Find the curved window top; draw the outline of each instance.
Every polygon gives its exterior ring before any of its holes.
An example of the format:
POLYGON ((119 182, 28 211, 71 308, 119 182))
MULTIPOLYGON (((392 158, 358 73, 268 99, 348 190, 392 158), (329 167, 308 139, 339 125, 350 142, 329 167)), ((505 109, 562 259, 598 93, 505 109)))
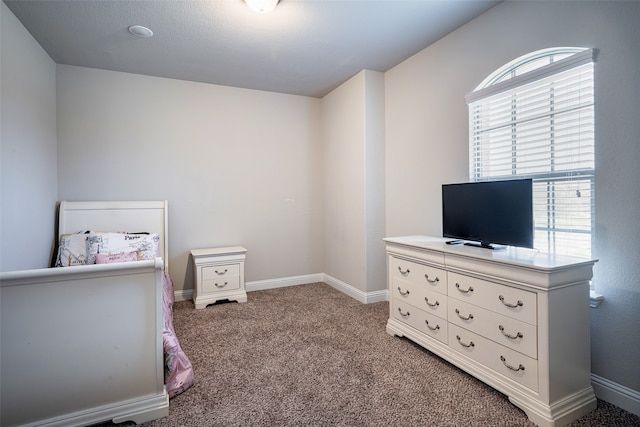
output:
POLYGON ((475 88, 474 91, 485 88, 504 81, 556 62, 560 60, 581 52, 588 50, 588 48, 568 47, 557 47, 544 49, 524 55, 506 64, 494 72, 475 88))
POLYGON ((533 52, 516 59, 501 67, 490 75, 470 93, 466 97, 467 104, 489 96, 536 81, 548 76, 556 74, 562 71, 574 68, 579 65, 594 62, 597 53, 596 49, 590 48, 566 47, 555 47, 533 52))

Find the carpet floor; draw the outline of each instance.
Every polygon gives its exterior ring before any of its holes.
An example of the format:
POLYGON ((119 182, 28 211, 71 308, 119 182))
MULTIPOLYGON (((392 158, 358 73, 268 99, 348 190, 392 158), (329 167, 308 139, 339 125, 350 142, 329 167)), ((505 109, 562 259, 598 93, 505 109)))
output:
MULTIPOLYGON (((195 310, 191 300, 174 304, 174 325, 182 347, 194 366, 195 382, 193 387, 170 401, 170 415, 144 426, 517 426, 534 426, 522 411, 510 403, 505 396, 440 358, 405 339, 388 335, 385 330, 388 313, 388 302, 363 304, 323 283, 250 292, 246 303, 219 303, 202 310, 195 310)), ((597 410, 574 422, 569 426, 640 426, 640 418, 599 399, 597 410)))

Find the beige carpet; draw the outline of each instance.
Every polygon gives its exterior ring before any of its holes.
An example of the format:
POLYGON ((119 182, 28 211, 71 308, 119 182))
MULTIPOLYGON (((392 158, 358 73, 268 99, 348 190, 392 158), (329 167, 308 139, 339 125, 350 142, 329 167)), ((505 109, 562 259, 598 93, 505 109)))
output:
MULTIPOLYGON (((323 283, 249 292, 247 303, 222 303, 197 311, 190 301, 176 303, 174 307, 174 324, 183 348, 193 363, 196 378, 194 387, 170 401, 170 416, 147 424, 148 426, 533 426, 524 413, 510 403, 505 396, 406 339, 390 336, 385 331, 388 303, 362 304, 323 283)), ((640 426, 640 418, 600 400, 597 410, 575 422, 571 426, 640 426)))

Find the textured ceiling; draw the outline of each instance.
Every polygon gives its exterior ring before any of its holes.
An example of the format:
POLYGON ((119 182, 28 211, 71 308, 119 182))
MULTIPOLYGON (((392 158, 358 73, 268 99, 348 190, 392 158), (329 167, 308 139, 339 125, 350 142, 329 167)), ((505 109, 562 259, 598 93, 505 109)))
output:
POLYGON ((384 72, 446 35, 495 5, 499 1, 467 0, 283 0, 271 14, 259 14, 252 11, 240 0, 43 0, 3 0, 56 63, 300 95, 321 97, 363 69, 384 72), (149 27, 154 33, 154 37, 143 39, 131 35, 126 28, 135 24, 149 27))

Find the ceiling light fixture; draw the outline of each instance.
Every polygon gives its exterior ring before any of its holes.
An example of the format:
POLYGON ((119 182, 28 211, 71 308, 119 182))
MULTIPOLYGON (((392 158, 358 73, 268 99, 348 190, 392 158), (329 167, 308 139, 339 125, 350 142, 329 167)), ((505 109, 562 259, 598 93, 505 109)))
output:
POLYGON ((272 11, 276 6, 279 2, 279 0, 244 0, 248 7, 256 12, 261 13, 267 13, 272 11))
POLYGON ((153 36, 153 32, 148 28, 143 26, 137 25, 133 25, 128 27, 128 31, 132 34, 138 37, 145 38, 151 37, 153 36))

